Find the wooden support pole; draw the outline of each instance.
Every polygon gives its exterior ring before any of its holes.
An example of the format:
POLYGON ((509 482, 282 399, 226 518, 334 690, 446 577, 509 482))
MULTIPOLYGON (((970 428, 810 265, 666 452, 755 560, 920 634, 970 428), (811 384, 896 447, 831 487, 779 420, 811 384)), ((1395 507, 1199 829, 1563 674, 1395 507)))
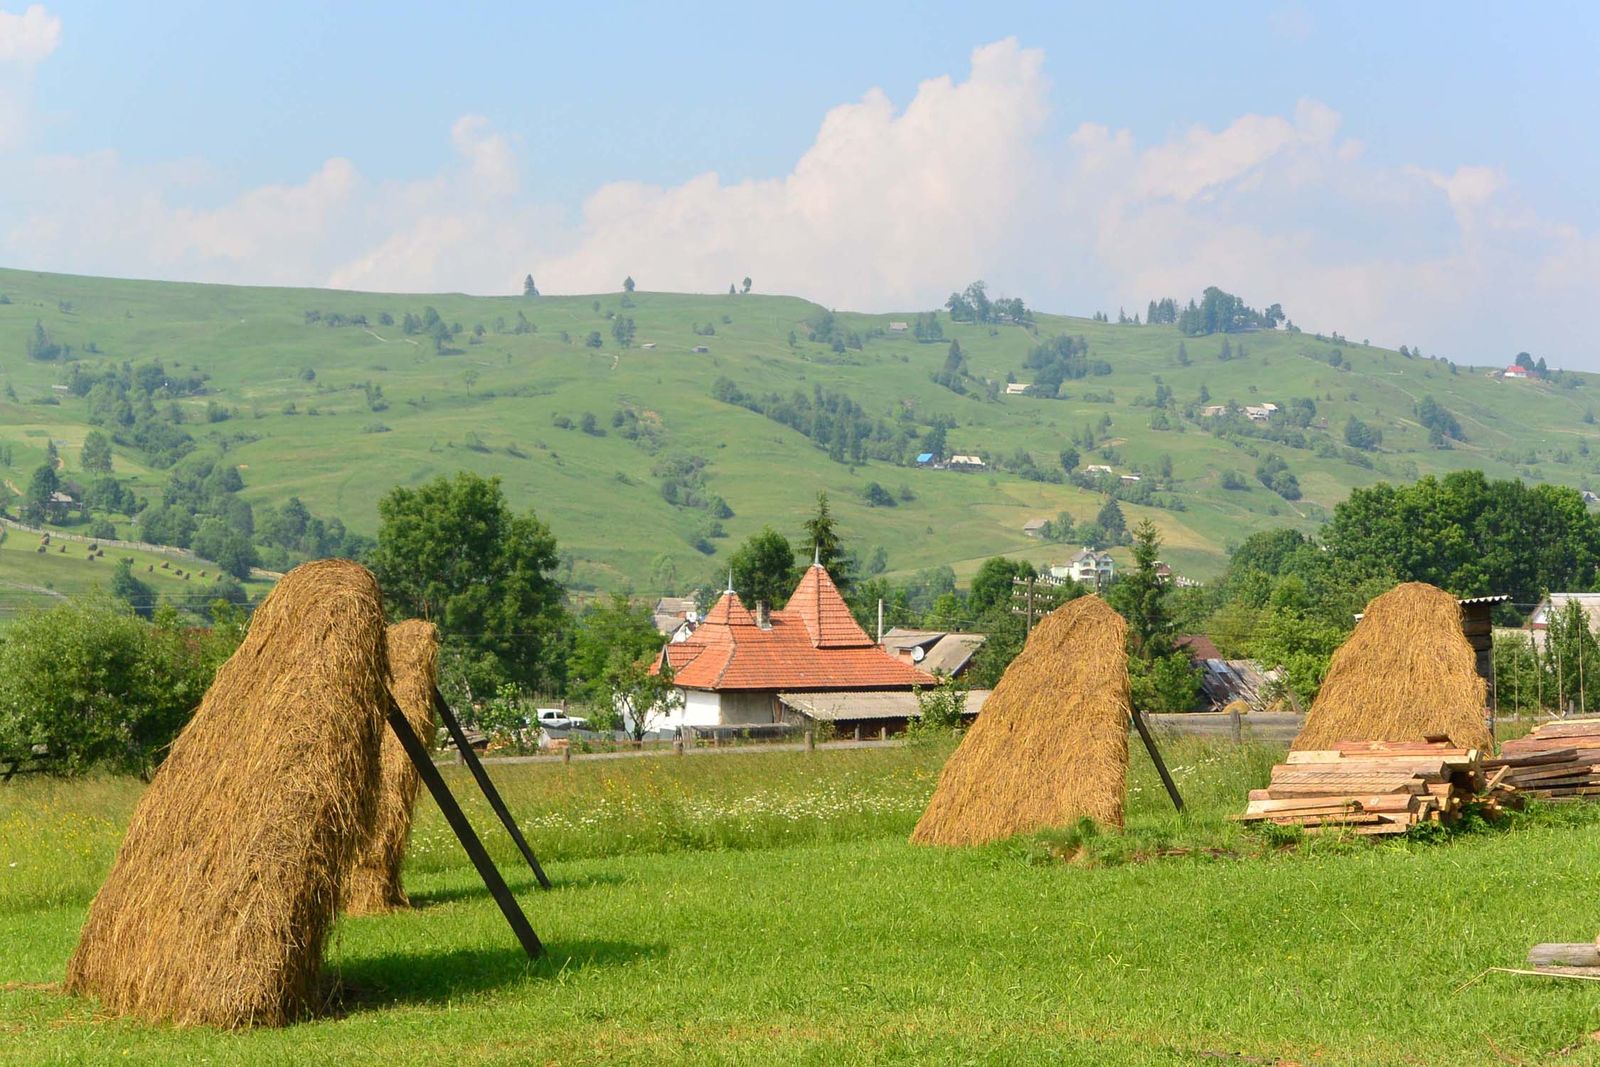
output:
POLYGON ((512 838, 543 889, 552 888, 549 880, 477 756, 473 751, 457 719, 440 693, 435 688, 434 697, 437 711, 455 743, 460 754, 490 805, 512 838))
POLYGON ((806 752, 814 752, 816 744, 815 731, 807 729, 804 734, 804 748, 806 752))
POLYGON ((1177 811, 1181 813, 1185 808, 1181 797, 1139 709, 1135 708, 1131 710, 1133 722, 1162 781, 1177 811))
POLYGON ((543 947, 506 883, 449 790, 423 744, 396 705, 391 704, 388 714, 389 724, 454 832, 529 958, 536 959, 543 953, 543 947))

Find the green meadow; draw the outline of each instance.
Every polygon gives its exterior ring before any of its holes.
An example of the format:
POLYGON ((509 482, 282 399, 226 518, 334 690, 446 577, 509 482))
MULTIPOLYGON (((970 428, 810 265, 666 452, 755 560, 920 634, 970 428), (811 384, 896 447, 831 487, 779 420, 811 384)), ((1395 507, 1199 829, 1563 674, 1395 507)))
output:
MULTIPOLYGON (((549 951, 544 961, 528 964, 430 803, 423 802, 406 876, 414 911, 339 922, 329 950, 337 1010, 283 1030, 230 1034, 117 1021, 54 988, 142 786, 129 779, 18 780, 0 789, 0 1062, 124 1062, 797 1063, 1307 1064, 1600 1063, 1600 1007, 1592 984, 1482 972, 1519 963, 1531 943, 1594 936, 1598 809, 1573 806, 1524 814, 1507 827, 1426 841, 1268 839, 1227 821, 1283 749, 1170 738, 1166 753, 1191 810, 1176 817, 1142 754, 1132 766, 1125 833, 1043 835, 976 850, 917 849, 905 843, 949 745, 555 762, 492 769, 556 883, 540 893, 480 801, 467 803, 549 951)), ((451 770, 451 785, 467 796, 467 779, 451 770)))
MULTIPOLYGON (((1085 427, 1110 421, 1082 462, 1152 470, 1171 457, 1171 492, 1184 510, 1125 505, 1128 519, 1153 518, 1177 570, 1203 579, 1220 571, 1230 545, 1272 524, 1312 529, 1356 486, 1466 468, 1585 487, 1600 481, 1592 376, 1504 383, 1477 369, 1361 344, 1277 331, 1228 337, 1237 358, 1220 361, 1221 336, 1182 339, 1171 326, 1132 326, 1040 313, 1035 329, 940 322, 968 355, 970 395, 960 396, 930 380, 944 363, 948 343, 923 344, 888 327, 916 313, 837 315, 864 343, 841 353, 809 339, 805 320, 820 308, 796 297, 641 293, 541 298, 382 294, 111 280, 0 269, 0 418, 0 444, 11 447, 4 480, 20 488, 54 439, 72 478, 87 423, 87 401, 63 392, 70 362, 29 360, 24 349, 37 323, 84 364, 153 361, 210 374, 209 394, 181 401, 195 439, 239 465, 251 501, 279 503, 296 494, 315 512, 368 535, 377 528, 376 501, 391 488, 466 469, 501 477, 515 506, 537 508, 569 555, 567 577, 575 586, 661 592, 708 579, 740 540, 769 523, 794 536, 820 490, 829 492, 849 545, 864 559, 882 546, 892 575, 949 562, 964 576, 990 555, 1009 554, 1048 564, 1072 549, 1025 538, 1023 523, 1064 512, 1089 521, 1104 500, 1096 493, 998 471, 971 473, 836 462, 798 431, 710 395, 719 376, 749 393, 844 392, 874 418, 952 419, 948 449, 1001 461, 1024 449, 1045 470, 1085 427), (1182 409, 1206 393, 1214 404, 1314 400, 1320 423, 1306 434, 1337 446, 1318 450, 1212 435, 1205 421, 1169 409, 1170 429, 1152 429, 1150 400, 1161 384, 1182 409), (1082 335, 1111 372, 1065 383, 1065 400, 1004 394, 1003 383, 1031 379, 1023 363, 1032 344, 1058 334, 1082 335), (663 500, 658 464, 668 457, 703 459, 706 489, 732 507, 723 533, 695 547, 708 513, 663 500), (1466 440, 1432 448, 1413 408, 1429 396, 1456 415, 1466 440), (379 323, 432 309, 463 332, 440 354, 429 338, 379 323), (1286 460, 1305 496, 1284 500, 1255 480, 1255 465, 1272 452, 1286 460), (1344 452, 1343 427, 1353 415, 1382 431, 1382 447, 1359 466, 1344 452), (636 334, 626 348, 613 337, 608 313, 632 317, 636 334), (869 506, 862 493, 874 481, 903 499, 893 506, 869 506), (618 412, 649 431, 631 440, 611 424, 618 412), (369 326, 326 326, 331 315, 365 316, 369 326), (207 404, 221 405, 233 417, 207 423, 207 404), (1243 474, 1245 488, 1222 488, 1227 472, 1243 474), (580 430, 584 413, 595 415, 595 434, 580 430)), ((77 580, 34 568, 44 561, 6 555, 0 581, 47 586, 77 580)), ((164 477, 119 448, 114 466, 144 496, 157 497, 164 477)))

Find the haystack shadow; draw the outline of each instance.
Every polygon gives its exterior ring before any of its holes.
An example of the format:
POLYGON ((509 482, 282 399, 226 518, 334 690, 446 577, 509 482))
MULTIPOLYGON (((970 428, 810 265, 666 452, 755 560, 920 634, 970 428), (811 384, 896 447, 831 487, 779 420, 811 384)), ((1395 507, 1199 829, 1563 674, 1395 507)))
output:
POLYGON ((564 971, 571 972, 594 967, 616 966, 666 954, 665 944, 578 939, 548 944, 546 955, 534 962, 515 946, 491 949, 467 948, 428 952, 394 952, 342 960, 330 974, 336 983, 330 1006, 320 1017, 340 1017, 402 1005, 442 1002, 466 995, 503 989, 523 981, 548 979, 564 971))

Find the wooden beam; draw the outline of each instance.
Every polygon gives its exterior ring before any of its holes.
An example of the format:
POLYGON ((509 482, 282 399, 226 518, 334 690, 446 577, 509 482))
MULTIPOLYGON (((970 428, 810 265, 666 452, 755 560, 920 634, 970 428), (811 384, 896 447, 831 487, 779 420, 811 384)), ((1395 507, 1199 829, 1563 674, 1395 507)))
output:
POLYGON ((551 889, 551 883, 470 744, 458 721, 439 691, 436 687, 433 694, 436 710, 455 743, 463 761, 468 767, 488 802, 516 844, 543 889, 551 889))
POLYGON ((1183 801, 1139 709, 1131 708, 1133 722, 1162 781, 1177 811, 1181 813, 1184 809, 1183 801))
POLYGON ((536 959, 543 953, 543 947, 506 883, 455 800, 426 749, 397 706, 391 703, 388 713, 388 722, 479 874, 529 958, 536 959))

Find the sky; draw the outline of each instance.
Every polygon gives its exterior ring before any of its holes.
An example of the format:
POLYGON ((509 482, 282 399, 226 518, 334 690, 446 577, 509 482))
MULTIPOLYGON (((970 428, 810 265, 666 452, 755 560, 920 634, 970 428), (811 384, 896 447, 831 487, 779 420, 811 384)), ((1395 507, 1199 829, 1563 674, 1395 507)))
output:
POLYGON ((1279 302, 1298 325, 1475 364, 1503 363, 1525 350, 1555 366, 1600 370, 1591 312, 1600 282, 1600 5, 1234 3, 1222 5, 939 4, 676 5, 80 3, 0 4, 0 265, 83 274, 398 291, 516 292, 530 271, 547 294, 613 291, 628 274, 645 290, 719 291, 749 275, 757 291, 800 295, 836 308, 869 311, 929 309, 974 278, 1045 311, 1088 315, 1221 286, 1259 307, 1279 302))

